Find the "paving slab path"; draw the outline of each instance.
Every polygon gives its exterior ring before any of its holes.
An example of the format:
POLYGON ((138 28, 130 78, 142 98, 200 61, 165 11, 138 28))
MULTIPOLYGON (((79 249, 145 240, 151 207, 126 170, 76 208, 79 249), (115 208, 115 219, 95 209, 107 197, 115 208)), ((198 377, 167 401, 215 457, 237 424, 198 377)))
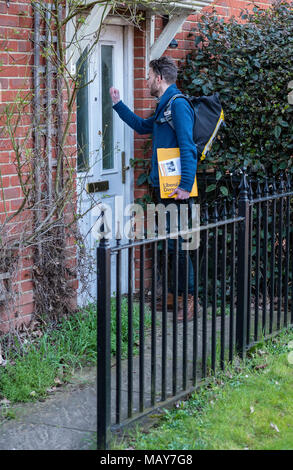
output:
MULTIPOLYGON (((95 368, 91 368, 74 375, 70 384, 60 387, 43 402, 19 404, 11 406, 15 418, 8 420, 0 420, 0 450, 85 450, 94 448, 97 425, 97 399, 96 372, 95 368)), ((151 370, 151 341, 148 333, 145 340, 145 400, 146 408, 150 404, 151 370)), ((167 395, 172 395, 172 316, 171 312, 168 316, 167 361, 167 395)), ((161 331, 160 324, 158 324, 156 338, 157 351, 156 356, 157 361, 156 388, 156 400, 160 400, 162 354, 161 347, 161 331)), ((134 356, 133 365, 133 409, 134 413, 139 409, 139 358, 134 356)), ((127 360, 123 360, 122 365, 122 392, 121 396, 123 413, 122 420, 127 416, 127 360)), ((183 329, 182 324, 178 324, 178 362, 177 366, 178 378, 178 392, 182 387, 182 355, 183 329)), ((188 367, 187 371, 189 386, 192 375, 192 358, 193 349, 192 322, 189 322, 187 347, 188 367)), ((114 362, 112 368, 112 423, 115 424, 116 376, 116 368, 114 362)), ((201 358, 202 340, 202 319, 198 318, 198 344, 199 358, 201 358)), ((207 323, 207 354, 209 355, 211 348, 211 320, 209 315, 207 323)), ((229 316, 225 317, 225 344, 228 345, 229 335, 229 316)), ((217 317, 217 335, 220 331, 221 318, 217 317)), ((201 368, 199 363, 199 373, 201 368)), ((158 315, 158 319, 162 316, 158 315)))
POLYGON ((12 407, 15 419, 0 421, 0 450, 86 450, 92 447, 97 420, 96 413, 96 372, 94 368, 85 371, 73 377, 72 383, 59 388, 43 402, 19 404, 12 407))

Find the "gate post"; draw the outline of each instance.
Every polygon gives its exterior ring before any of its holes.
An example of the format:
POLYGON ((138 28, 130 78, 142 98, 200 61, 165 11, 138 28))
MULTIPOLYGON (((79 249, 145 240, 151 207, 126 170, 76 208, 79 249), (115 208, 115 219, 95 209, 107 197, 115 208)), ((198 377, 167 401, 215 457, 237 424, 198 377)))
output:
POLYGON ((111 413, 111 303, 111 270, 110 247, 109 240, 102 238, 97 249, 97 443, 98 449, 109 449, 110 437, 111 413))
POLYGON ((237 352, 242 359, 245 355, 247 327, 247 311, 248 289, 248 260, 249 238, 249 211, 248 184, 246 178, 245 169, 243 172, 241 183, 239 187, 240 191, 238 205, 238 215, 245 218, 244 220, 239 222, 238 230, 237 253, 237 297, 236 320, 236 348, 237 352))

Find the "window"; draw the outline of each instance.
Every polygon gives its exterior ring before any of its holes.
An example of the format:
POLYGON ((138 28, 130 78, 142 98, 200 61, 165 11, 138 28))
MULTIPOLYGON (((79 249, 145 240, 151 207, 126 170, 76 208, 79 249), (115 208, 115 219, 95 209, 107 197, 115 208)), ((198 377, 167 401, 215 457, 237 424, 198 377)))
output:
POLYGON ((109 89, 113 84, 113 46, 109 45, 101 45, 101 71, 102 93, 102 125, 103 143, 102 162, 103 170, 108 170, 114 168, 113 123, 113 116, 112 101, 109 93, 109 89))
POLYGON ((89 128, 88 105, 88 59, 87 57, 88 51, 86 48, 80 57, 77 63, 77 72, 80 78, 79 88, 77 92, 77 171, 86 171, 89 166, 89 128))

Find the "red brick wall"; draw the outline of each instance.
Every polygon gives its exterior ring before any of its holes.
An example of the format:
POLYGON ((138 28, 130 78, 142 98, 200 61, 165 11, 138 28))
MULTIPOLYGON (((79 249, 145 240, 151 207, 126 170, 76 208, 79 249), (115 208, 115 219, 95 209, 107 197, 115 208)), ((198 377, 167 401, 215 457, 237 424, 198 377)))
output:
MULTIPOLYGON (((15 156, 9 136, 4 132, 5 116, 2 114, 6 105, 13 102, 19 93, 23 96, 33 92, 33 66, 34 60, 33 53, 34 49, 33 36, 33 15, 32 2, 28 0, 11 1, 8 8, 6 1, 0 2, 0 168, 6 203, 7 216, 11 214, 20 206, 22 199, 22 194, 19 180, 14 163, 15 156)), ((9 305, 0 302, 0 330, 6 332, 12 326, 16 326, 23 322, 27 324, 31 321, 31 315, 34 310, 34 294, 32 277, 33 253, 31 249, 25 249, 19 255, 17 272, 13 280, 14 294, 14 301, 9 305)), ((73 113, 66 149, 67 155, 73 157, 73 163, 76 156, 76 115, 73 113)), ((22 118, 21 125, 17 128, 16 136, 23 137, 32 129, 32 112, 30 108, 28 114, 22 118)), ((73 239, 68 239, 66 252, 69 266, 75 266, 76 250, 73 239)), ((19 217, 12 220, 11 229, 17 234, 23 226, 22 219, 33 218, 32 214, 26 213, 19 217)), ((5 216, 5 210, 1 190, 0 192, 0 217, 2 221, 5 216)), ((26 148, 33 148, 33 140, 29 139, 26 144, 26 148)), ((73 279, 70 284, 76 289, 77 281, 73 279)), ((66 97, 64 93, 64 103, 66 106, 66 97)), ((41 88, 44 89, 44 85, 41 81, 41 88)))
MULTIPOLYGON (((14 2, 10 2, 10 7, 8 8, 6 2, 0 2, 0 116, 4 109, 5 105, 14 101, 18 93, 23 95, 32 90, 32 82, 33 45, 30 40, 32 33, 32 9, 31 2, 27 0, 14 2)), ((32 263, 32 254, 29 249, 20 254, 16 277, 13 281, 15 301, 8 305, 0 305, 0 327, 2 331, 8 331, 10 325, 16 325, 21 322, 29 323, 33 309, 33 289, 31 269, 32 263)), ((14 154, 10 138, 3 132, 3 126, 5 119, 2 114, 0 121, 0 168, 5 197, 7 214, 11 214, 21 205, 22 195, 19 179, 16 174, 16 169, 14 163, 14 154)), ((22 137, 26 135, 31 123, 29 117, 23 117, 21 124, 17 130, 17 136, 22 137)), ((19 230, 22 218, 14 219, 11 225, 15 233, 19 230)), ((2 195, 0 209, 3 221, 4 205, 2 195)), ((29 141, 28 145, 33 143, 29 141)))

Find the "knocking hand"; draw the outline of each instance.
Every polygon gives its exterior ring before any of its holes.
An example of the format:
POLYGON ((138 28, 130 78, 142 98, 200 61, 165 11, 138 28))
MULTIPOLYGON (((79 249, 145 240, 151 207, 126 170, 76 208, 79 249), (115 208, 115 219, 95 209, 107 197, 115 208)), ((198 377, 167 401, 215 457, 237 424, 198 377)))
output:
POLYGON ((171 197, 175 194, 177 194, 177 196, 175 196, 175 200, 181 200, 188 199, 190 195, 190 193, 189 192, 182 189, 178 187, 167 197, 171 197))
POLYGON ((111 87, 109 91, 110 93, 111 98, 113 103, 116 104, 120 101, 120 95, 119 90, 114 88, 115 87, 111 87))

